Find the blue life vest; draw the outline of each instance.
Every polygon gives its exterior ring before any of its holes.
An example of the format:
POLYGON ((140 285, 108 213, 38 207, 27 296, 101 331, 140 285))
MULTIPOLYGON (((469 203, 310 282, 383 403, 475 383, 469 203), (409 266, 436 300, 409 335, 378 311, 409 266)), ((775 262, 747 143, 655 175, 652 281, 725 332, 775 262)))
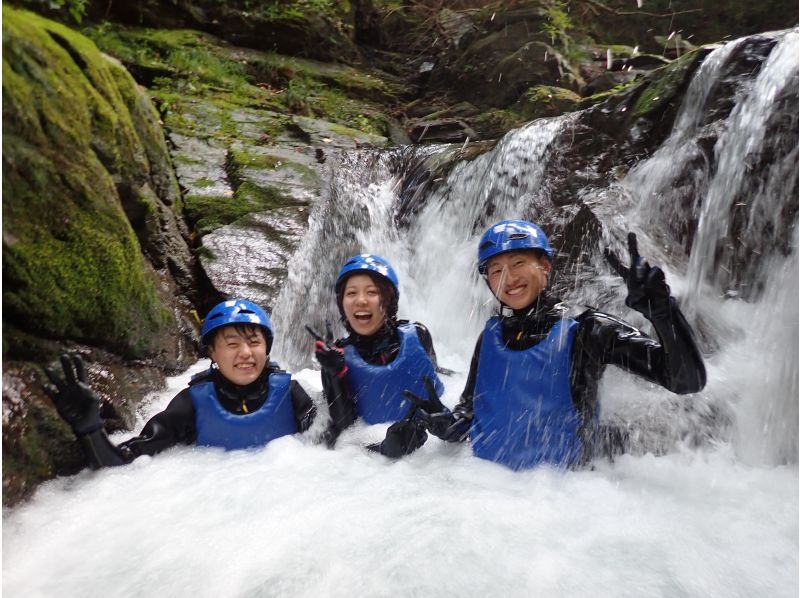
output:
POLYGON ((570 387, 571 351, 578 325, 575 320, 561 320, 554 325, 545 339, 529 349, 520 351, 508 349, 503 341, 501 320, 495 316, 487 322, 482 338, 473 405, 474 413, 470 436, 474 453, 479 457, 500 463, 516 470, 534 467, 543 462, 564 467, 576 462, 582 454, 583 444, 579 433, 582 421, 573 404, 570 387))
POLYGON ((365 362, 353 345, 349 344, 344 347, 345 360, 348 367, 346 379, 355 402, 357 414, 370 424, 399 421, 406 415, 411 404, 403 395, 403 390, 408 390, 424 399, 429 398, 422 378, 427 375, 433 382, 439 397, 444 392, 444 386, 436 374, 434 365, 418 338, 416 327, 411 324, 397 326, 400 342, 400 351, 392 362, 384 365, 373 365, 365 362))
POLYGON ((290 390, 291 375, 285 372, 272 372, 268 379, 268 397, 259 409, 251 413, 238 415, 225 410, 218 400, 215 386, 212 380, 190 385, 189 392, 193 402, 196 416, 197 445, 216 446, 230 450, 264 446, 271 440, 298 432, 290 390))

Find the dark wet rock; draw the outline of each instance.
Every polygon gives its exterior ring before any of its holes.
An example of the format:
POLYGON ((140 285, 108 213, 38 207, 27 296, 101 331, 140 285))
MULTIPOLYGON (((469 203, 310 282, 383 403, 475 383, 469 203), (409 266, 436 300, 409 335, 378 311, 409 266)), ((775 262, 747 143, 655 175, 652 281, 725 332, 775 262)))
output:
MULTIPOLYGON (((88 465, 86 458, 68 426, 62 421, 41 389, 41 385, 47 381, 41 368, 29 362, 5 361, 3 367, 3 505, 12 505, 29 496, 39 483, 55 476, 75 474, 88 465)), ((133 363, 101 350, 84 346, 75 346, 70 348, 83 356, 91 386, 101 401, 101 416, 108 433, 130 428, 135 424, 136 408, 145 394, 162 389, 164 373, 161 367, 144 363, 133 363)), ((55 360, 48 364, 58 372, 59 362, 55 360)))
POLYGON ((407 227, 419 210, 425 205, 425 201, 446 178, 447 174, 461 161, 471 161, 489 151, 495 146, 496 140, 463 143, 459 146, 454 145, 443 151, 428 153, 418 153, 411 147, 395 155, 394 168, 401 181, 395 213, 395 221, 399 227, 407 227), (412 154, 413 158, 408 158, 406 154, 412 154))
POLYGON ((549 42, 549 38, 537 29, 529 29, 524 22, 516 22, 504 29, 480 38, 453 56, 452 62, 440 61, 431 76, 429 86, 431 90, 447 91, 458 98, 468 98, 471 102, 484 106, 502 107, 517 99, 523 90, 537 84, 551 84, 555 82, 565 87, 579 86, 578 79, 567 62, 549 42))
POLYGON ((370 134, 323 120, 299 116, 293 116, 292 123, 304 136, 305 143, 312 146, 326 146, 338 148, 355 148, 367 146, 372 147, 385 147, 389 141, 386 137, 370 134))
POLYGON ((310 208, 320 195, 323 163, 318 160, 318 153, 373 144, 384 145, 387 139, 310 117, 290 116, 243 106, 231 108, 218 106, 213 100, 194 99, 185 103, 181 124, 190 121, 193 127, 169 132, 177 174, 186 193, 186 217, 192 229, 202 270, 206 293, 213 298, 245 296, 270 308, 285 276, 287 262, 305 229, 310 208), (225 123, 225 132, 220 132, 221 122, 225 123))
POLYGON ((177 133, 170 133, 169 137, 172 144, 172 153, 175 170, 179 183, 185 194, 190 195, 194 194, 217 195, 221 197, 229 197, 234 193, 227 179, 227 173, 225 167, 227 156, 227 147, 212 138, 206 139, 188 136, 177 133))
POLYGON ((309 210, 305 206, 279 208, 271 211, 250 214, 233 224, 222 227, 203 237, 202 246, 199 254, 204 269, 219 295, 228 297, 241 296, 246 297, 270 309, 286 276, 288 262, 306 230, 309 210))
POLYGON ((438 27, 442 34, 451 45, 456 48, 460 47, 465 36, 476 31, 477 29, 474 23, 466 14, 454 11, 448 8, 444 7, 436 16, 438 27))
POLYGON ((441 119, 426 119, 413 123, 408 129, 408 133, 413 142, 418 143, 449 143, 465 141, 471 139, 476 139, 478 136, 474 130, 463 120, 455 118, 443 118, 441 119))

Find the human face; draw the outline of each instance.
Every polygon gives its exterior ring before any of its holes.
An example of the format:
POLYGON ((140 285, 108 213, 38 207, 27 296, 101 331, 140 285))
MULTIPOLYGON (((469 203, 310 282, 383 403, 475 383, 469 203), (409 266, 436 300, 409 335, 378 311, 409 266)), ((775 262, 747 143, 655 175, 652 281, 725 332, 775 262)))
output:
POLYGON ((365 274, 358 274, 349 277, 346 282, 342 298, 342 308, 346 318, 352 330, 361 336, 370 336, 379 330, 384 324, 386 320, 386 314, 384 306, 382 305, 380 289, 372 278, 365 274))
POLYGON ((487 280, 494 295, 503 303, 513 309, 521 309, 529 306, 537 299, 542 290, 546 288, 551 267, 550 260, 532 251, 511 251, 494 257, 487 263, 486 274, 487 280))
POLYGON ((246 385, 255 381, 261 374, 268 360, 268 350, 266 338, 261 328, 254 326, 246 328, 243 333, 234 326, 224 326, 216 335, 212 344, 209 348, 209 356, 217 365, 221 374, 228 380, 237 385, 246 385))

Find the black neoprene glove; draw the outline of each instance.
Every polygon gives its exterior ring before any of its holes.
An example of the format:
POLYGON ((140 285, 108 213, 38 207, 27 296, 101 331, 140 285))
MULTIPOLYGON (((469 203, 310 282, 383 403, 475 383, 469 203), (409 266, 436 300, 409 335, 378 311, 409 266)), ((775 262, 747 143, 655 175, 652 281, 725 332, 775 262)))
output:
POLYGON ((49 368, 45 368, 45 373, 52 383, 43 386, 44 391, 52 400, 59 414, 71 427, 76 436, 84 436, 96 431, 102 427, 99 414, 100 406, 100 400, 88 385, 85 367, 81 358, 77 355, 62 354, 60 359, 65 379, 63 380, 49 368))
POLYGON ((329 372, 333 376, 341 377, 345 374, 347 369, 343 349, 328 345, 321 341, 315 341, 315 355, 322 368, 329 372))
POLYGON ((331 375, 340 378, 344 376, 347 370, 343 349, 336 347, 333 343, 333 333, 331 327, 330 322, 326 322, 326 336, 324 338, 307 325, 306 328, 315 337, 315 356, 321 367, 331 375))
POLYGON ((412 453, 424 444, 427 439, 427 434, 424 427, 420 421, 409 419, 405 419, 391 425, 388 429, 385 438, 380 444, 379 452, 384 455, 391 458, 398 458, 412 453))
POLYGON ((453 424, 455 419, 451 411, 441 403, 432 380, 428 376, 424 376, 423 379, 429 399, 424 400, 408 390, 404 390, 404 395, 411 403, 417 407, 415 417, 429 432, 438 437, 443 439, 448 435, 448 430, 453 424))
POLYGON ((625 301, 626 305, 643 314, 649 321, 669 318, 674 308, 670 295, 670 289, 665 280, 665 275, 659 267, 650 265, 648 261, 639 255, 637 240, 635 233, 628 233, 628 244, 631 261, 630 267, 623 266, 616 254, 607 248, 604 253, 607 260, 616 273, 625 280, 628 290, 628 295, 625 301))

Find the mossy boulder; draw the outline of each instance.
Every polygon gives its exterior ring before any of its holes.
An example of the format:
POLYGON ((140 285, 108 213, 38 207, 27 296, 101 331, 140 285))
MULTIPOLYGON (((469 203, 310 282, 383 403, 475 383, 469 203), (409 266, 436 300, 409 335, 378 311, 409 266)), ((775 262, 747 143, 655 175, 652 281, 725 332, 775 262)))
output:
POLYGON ((143 188, 137 173, 148 171, 148 155, 140 140, 119 87, 119 67, 106 60, 89 40, 56 23, 3 6, 3 219, 4 319, 19 328, 48 338, 65 338, 105 345, 133 357, 140 357, 157 348, 157 335, 170 325, 171 318, 158 299, 134 230, 125 211, 142 222, 158 210, 152 188, 143 188), (127 207, 119 194, 123 188, 127 207))
POLYGON ((182 203, 156 110, 134 80, 117 61, 101 53, 89 39, 58 23, 3 5, 3 256, 4 466, 4 495, 24 496, 35 480, 80 468, 82 458, 63 460, 64 450, 40 450, 59 428, 66 439, 65 429, 41 391, 41 365, 50 365, 62 350, 79 350, 88 356, 90 368, 100 367, 93 359, 117 363, 119 379, 134 380, 133 370, 145 364, 155 373, 123 398, 122 384, 110 387, 107 399, 129 420, 143 391, 162 385, 165 372, 182 368, 195 360, 196 323, 192 321, 190 297, 196 284, 194 263, 182 234, 182 203), (13 470, 13 480, 5 476, 13 470))
POLYGON ((539 85, 530 88, 523 93, 513 109, 527 120, 532 120, 544 117, 550 117, 577 110, 581 107, 581 97, 571 90, 553 86, 539 85))

